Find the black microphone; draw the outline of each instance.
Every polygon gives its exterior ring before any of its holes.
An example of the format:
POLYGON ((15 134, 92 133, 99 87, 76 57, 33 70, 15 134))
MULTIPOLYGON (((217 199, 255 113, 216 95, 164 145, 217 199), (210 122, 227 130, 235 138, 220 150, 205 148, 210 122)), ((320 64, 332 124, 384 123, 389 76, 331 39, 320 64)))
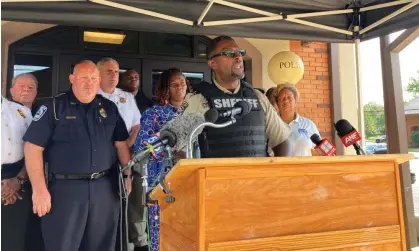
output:
POLYGON ((250 112, 251 108, 249 103, 245 101, 241 100, 242 101, 237 102, 232 109, 229 110, 219 114, 220 119, 221 118, 228 117, 234 117, 234 116, 238 118, 242 117, 246 115, 250 112))
POLYGON ((206 122, 215 123, 217 121, 219 117, 219 113, 217 109, 213 108, 209 109, 204 115, 205 119, 206 122))
POLYGON ((148 156, 148 154, 152 152, 156 149, 160 147, 168 146, 172 147, 176 145, 177 141, 177 137, 175 133, 169 130, 163 130, 159 132, 161 133, 160 134, 156 141, 152 142, 153 143, 148 143, 147 147, 143 149, 137 153, 132 157, 132 161, 137 162, 141 162, 144 158, 148 156))
POLYGON ((325 138, 323 139, 321 139, 319 135, 315 133, 310 138, 315 145, 316 145, 315 150, 324 156, 335 156, 336 154, 336 147, 330 142, 325 138))
POLYGON ((361 140, 361 137, 354 127, 346 120, 345 119, 341 119, 334 124, 334 126, 336 130, 338 135, 341 139, 343 144, 347 147, 352 145, 355 149, 357 155, 365 155, 365 153, 358 143, 357 142, 361 140))

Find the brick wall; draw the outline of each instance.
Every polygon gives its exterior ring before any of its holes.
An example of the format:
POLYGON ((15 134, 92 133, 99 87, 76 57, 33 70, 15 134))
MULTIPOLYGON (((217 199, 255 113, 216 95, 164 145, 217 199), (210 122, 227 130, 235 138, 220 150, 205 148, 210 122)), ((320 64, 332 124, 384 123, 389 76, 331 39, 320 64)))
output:
POLYGON ((332 132, 332 126, 331 95, 331 88, 329 78, 328 53, 328 47, 326 43, 313 42, 303 46, 300 41, 290 41, 290 50, 300 56, 304 63, 305 70, 303 79, 296 85, 300 93, 300 99, 297 105, 297 110, 299 114, 312 120, 316 125, 319 130, 322 137, 326 137, 331 140, 332 132))

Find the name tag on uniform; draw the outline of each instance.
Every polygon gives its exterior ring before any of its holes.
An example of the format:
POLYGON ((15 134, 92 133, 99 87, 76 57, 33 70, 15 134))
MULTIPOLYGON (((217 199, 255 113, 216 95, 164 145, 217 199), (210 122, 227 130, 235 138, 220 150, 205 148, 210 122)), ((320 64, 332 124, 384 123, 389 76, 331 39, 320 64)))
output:
POLYGON ((64 118, 69 119, 76 119, 76 116, 67 116, 64 118))
POLYGON ((244 101, 248 102, 250 106, 252 111, 256 111, 261 109, 260 107, 259 100, 256 98, 211 98, 210 102, 211 102, 212 107, 222 110, 227 110, 233 108, 236 103, 240 101, 244 101))
POLYGON ((299 128, 298 131, 299 134, 302 135, 307 135, 307 130, 303 128, 299 128))

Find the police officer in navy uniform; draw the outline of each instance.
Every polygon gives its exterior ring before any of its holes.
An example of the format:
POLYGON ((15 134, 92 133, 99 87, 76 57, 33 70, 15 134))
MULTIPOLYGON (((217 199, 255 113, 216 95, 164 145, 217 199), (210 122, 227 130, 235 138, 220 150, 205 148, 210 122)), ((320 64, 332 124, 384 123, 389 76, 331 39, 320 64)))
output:
MULTIPOLYGON (((243 57, 246 53, 246 49, 241 49, 231 37, 225 36, 221 36, 212 40, 207 49, 208 64, 213 72, 213 76, 212 83, 202 82, 192 87, 195 93, 187 94, 183 105, 185 108, 184 113, 195 113, 204 114, 209 108, 214 108, 221 112, 228 110, 234 107, 235 103, 241 100, 247 101, 251 107, 250 113, 238 119, 234 125, 224 128, 216 129, 207 127, 199 137, 201 156, 206 158, 210 157, 214 158, 221 157, 266 157, 268 149, 272 149, 276 156, 289 156, 289 148, 288 137, 290 134, 290 129, 288 125, 283 122, 264 94, 253 88, 251 84, 243 81, 244 76, 243 57)), ((223 123, 222 118, 216 123, 223 123)))
MULTIPOLYGON (((33 188, 33 212, 42 217, 42 229, 46 251, 73 251, 77 250, 96 251, 114 250, 119 212, 119 198, 117 188, 116 169, 113 165, 118 157, 120 164, 125 165, 129 162, 130 154, 126 141, 129 136, 125 124, 114 103, 97 94, 100 81, 99 71, 94 63, 90 61, 82 61, 75 66, 73 73, 69 78, 72 86, 70 90, 49 100, 37 110, 33 121, 24 137, 25 143, 25 161, 30 180, 33 188), (43 150, 47 150, 48 174, 48 183, 46 182, 43 166, 43 150)), ((128 169, 124 173, 124 184, 129 193, 131 189, 131 177, 128 169)))

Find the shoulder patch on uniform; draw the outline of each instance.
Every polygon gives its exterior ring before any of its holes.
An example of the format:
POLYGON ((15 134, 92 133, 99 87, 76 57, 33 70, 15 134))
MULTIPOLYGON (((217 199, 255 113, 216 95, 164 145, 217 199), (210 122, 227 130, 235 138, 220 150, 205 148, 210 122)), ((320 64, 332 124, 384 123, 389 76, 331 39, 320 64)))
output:
POLYGON ((178 113, 183 113, 183 112, 189 105, 189 103, 185 101, 184 101, 180 107, 178 111, 178 113))
POLYGON ((47 109, 48 108, 44 105, 42 105, 38 110, 35 115, 33 119, 35 121, 37 121, 42 118, 45 113, 46 113, 47 109))

